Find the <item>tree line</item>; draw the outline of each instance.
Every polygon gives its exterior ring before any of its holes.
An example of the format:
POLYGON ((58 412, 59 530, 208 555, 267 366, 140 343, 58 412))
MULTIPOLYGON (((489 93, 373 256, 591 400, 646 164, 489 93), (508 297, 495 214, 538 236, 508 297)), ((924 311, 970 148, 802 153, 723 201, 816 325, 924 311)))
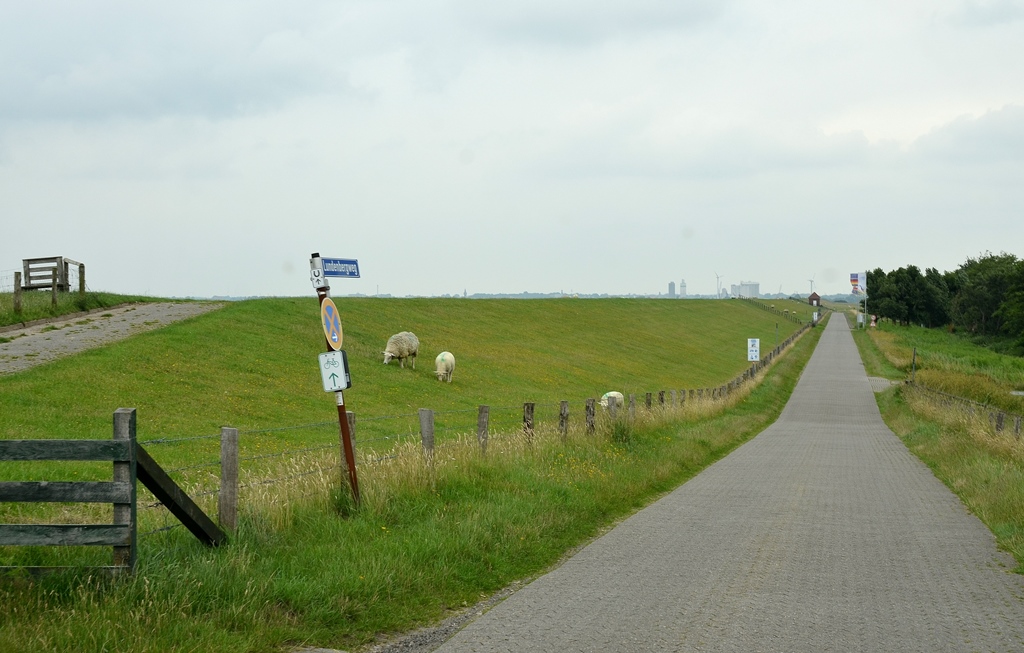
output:
POLYGON ((926 268, 923 273, 917 266, 909 265, 887 273, 880 268, 870 271, 867 278, 868 312, 903 325, 918 324, 931 328, 944 327, 976 335, 1011 338, 1024 347, 1024 261, 1011 254, 1004 253, 996 254, 987 253, 976 258, 969 258, 957 270, 940 273, 936 268, 926 268))

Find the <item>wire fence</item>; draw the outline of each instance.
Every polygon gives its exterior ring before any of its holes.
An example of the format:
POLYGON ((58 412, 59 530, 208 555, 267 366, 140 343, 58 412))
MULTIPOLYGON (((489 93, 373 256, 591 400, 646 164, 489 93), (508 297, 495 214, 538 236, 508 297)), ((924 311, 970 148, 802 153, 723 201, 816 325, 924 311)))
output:
MULTIPOLYGON (((439 461, 453 459, 458 447, 477 447, 489 456, 503 456, 546 438, 589 435, 607 428, 616 410, 622 419, 670 410, 687 410, 696 415, 723 409, 735 390, 755 379, 810 326, 804 326, 730 382, 714 388, 668 389, 628 396, 627 404, 618 408, 612 400, 606 412, 595 399, 578 398, 566 402, 551 402, 487 406, 485 427, 481 433, 481 407, 432 411, 429 456, 439 461)), ((260 509, 261 519, 275 510, 285 515, 302 499, 314 496, 326 502, 347 480, 337 420, 236 431, 237 476, 231 481, 237 489, 237 506, 260 509)), ((162 468, 208 517, 219 514, 225 470, 223 454, 227 428, 218 433, 194 433, 137 440, 162 468)), ((420 412, 351 417, 357 469, 369 475, 415 472, 409 461, 422 465, 427 448, 420 412)), ((181 524, 152 493, 139 483, 136 504, 141 539, 180 530, 181 524)), ((86 508, 102 520, 102 511, 111 509, 109 505, 86 508)), ((49 509, 36 504, 38 519, 45 515, 49 509)))
POLYGON ((986 416, 990 426, 996 433, 1007 432, 1012 432, 1015 437, 1020 439, 1022 430, 1022 415, 1006 411, 999 407, 944 392, 924 385, 915 381, 907 381, 905 385, 916 391, 928 396, 933 403, 937 403, 948 410, 958 410, 974 416, 986 416))
MULTIPOLYGON (((445 458, 473 441, 489 455, 502 455, 537 437, 580 435, 608 422, 617 409, 623 418, 667 410, 714 411, 727 404, 732 392, 759 375, 808 328, 807 324, 736 378, 720 387, 666 390, 630 395, 627 404, 616 408, 614 399, 606 413, 595 399, 552 402, 487 406, 484 432, 480 432, 483 407, 431 412, 429 456, 445 458)), ((285 505, 294 500, 315 495, 324 496, 327 488, 341 486, 346 475, 337 420, 237 431, 239 504, 285 505)), ((160 437, 139 442, 158 454, 166 471, 208 515, 216 513, 222 468, 220 454, 221 434, 192 434, 180 437, 160 437)), ((357 469, 362 473, 402 464, 402 459, 421 458, 428 449, 420 412, 362 417, 350 414, 357 469)), ((143 538, 178 528, 166 510, 143 518, 148 527, 141 531, 143 538)), ((146 512, 163 509, 155 499, 139 503, 146 512)))

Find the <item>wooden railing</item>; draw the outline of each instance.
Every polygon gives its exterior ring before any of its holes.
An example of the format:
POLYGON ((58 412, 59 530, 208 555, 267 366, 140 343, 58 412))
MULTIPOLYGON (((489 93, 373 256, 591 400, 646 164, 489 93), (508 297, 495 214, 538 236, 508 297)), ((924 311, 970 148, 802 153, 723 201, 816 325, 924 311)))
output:
POLYGON ((113 479, 109 482, 88 482, 12 481, 0 482, 0 502, 47 502, 110 503, 113 507, 113 524, 0 524, 0 546, 111 546, 113 550, 113 571, 132 571, 137 557, 136 481, 140 481, 197 537, 211 547, 226 541, 226 534, 212 522, 181 488, 176 485, 156 462, 136 441, 136 409, 120 408, 113 415, 113 440, 0 440, 0 461, 108 461, 113 463, 113 479))

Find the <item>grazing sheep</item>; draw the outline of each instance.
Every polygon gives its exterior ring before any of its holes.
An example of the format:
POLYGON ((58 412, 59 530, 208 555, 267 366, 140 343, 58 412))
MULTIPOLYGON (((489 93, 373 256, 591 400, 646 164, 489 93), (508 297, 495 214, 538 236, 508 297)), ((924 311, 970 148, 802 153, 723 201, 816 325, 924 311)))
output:
POLYGON ((436 375, 439 381, 443 381, 452 382, 452 375, 455 368, 455 358, 450 352, 444 351, 439 354, 435 359, 436 375))
POLYGON ((614 402, 618 408, 624 406, 624 395, 620 392, 613 391, 603 394, 598 404, 603 408, 608 409, 610 403, 614 402))
POLYGON ((399 359, 401 368, 404 368, 404 362, 406 358, 412 358, 412 368, 415 369, 415 362, 418 351, 419 343, 418 338, 411 332, 404 331, 390 337, 387 342, 386 349, 382 352, 384 355, 384 364, 388 364, 391 359, 399 359))

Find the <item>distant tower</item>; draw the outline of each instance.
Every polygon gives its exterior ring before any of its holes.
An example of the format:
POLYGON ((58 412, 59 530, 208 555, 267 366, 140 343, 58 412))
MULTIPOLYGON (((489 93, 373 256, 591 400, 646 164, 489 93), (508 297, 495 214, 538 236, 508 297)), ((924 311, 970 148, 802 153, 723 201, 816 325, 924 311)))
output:
POLYGON ((680 281, 679 290, 679 297, 687 297, 687 289, 685 279, 680 281))
POLYGON ((668 295, 670 298, 674 298, 676 296, 675 283, 671 280, 668 285, 668 295))

